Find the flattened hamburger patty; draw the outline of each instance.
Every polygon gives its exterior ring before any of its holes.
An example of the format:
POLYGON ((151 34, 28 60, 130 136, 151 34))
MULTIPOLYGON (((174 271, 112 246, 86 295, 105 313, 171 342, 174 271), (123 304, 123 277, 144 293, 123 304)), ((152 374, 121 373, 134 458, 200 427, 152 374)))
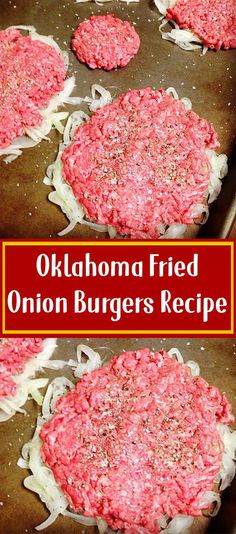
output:
POLYGON ((154 91, 150 88, 139 90, 132 90, 118 98, 115 102, 96 111, 89 121, 78 129, 70 147, 64 151, 62 158, 64 178, 72 187, 74 194, 84 209, 89 220, 115 227, 118 233, 134 238, 157 238, 160 234, 158 227, 162 224, 170 225, 175 222, 188 224, 193 222, 193 210, 197 203, 201 203, 205 192, 209 184, 211 168, 206 149, 214 149, 219 146, 217 135, 212 125, 192 111, 186 111, 182 102, 168 95, 164 90, 154 91))
POLYGON ((22 372, 26 362, 37 354, 42 351, 43 345, 43 340, 40 338, 2 338, 0 341, 0 398, 10 395, 13 396, 16 392, 16 384, 13 379, 12 376, 16 375, 22 372))
POLYGON ((172 8, 167 9, 167 18, 171 20, 175 20, 181 28, 192 30, 202 41, 208 48, 218 49, 223 48, 227 49, 232 48, 236 48, 236 0, 177 0, 172 8))
POLYGON ((0 91, 1 95, 0 106, 0 149, 9 146, 15 137, 25 134, 23 129, 40 125, 42 122, 42 117, 38 110, 47 106, 51 97, 60 92, 63 88, 66 75, 66 71, 63 59, 55 49, 39 40, 32 40, 30 36, 23 36, 19 30, 11 29, 0 31, 0 91))
POLYGON ((134 352, 126 352, 114 358, 108 365, 84 376, 74 389, 57 403, 55 416, 42 428, 40 436, 43 441, 41 450, 42 458, 50 468, 74 510, 83 510, 85 515, 102 517, 113 530, 122 529, 128 534, 140 532, 153 533, 160 532, 156 521, 161 514, 167 513, 171 518, 178 514, 201 515, 199 499, 208 490, 213 488, 215 478, 220 469, 222 460, 223 444, 216 425, 220 422, 230 424, 233 419, 230 406, 225 396, 201 378, 192 376, 188 367, 170 358, 166 352, 153 353, 145 349, 134 352))
POLYGON ((125 67, 138 51, 140 44, 140 39, 134 28, 127 21, 123 21, 111 14, 103 16, 93 16, 88 19, 83 21, 78 27, 73 34, 72 41, 72 48, 79 60, 84 63, 88 64, 90 68, 94 69, 98 68, 102 68, 106 70, 110 70, 116 67, 125 67))

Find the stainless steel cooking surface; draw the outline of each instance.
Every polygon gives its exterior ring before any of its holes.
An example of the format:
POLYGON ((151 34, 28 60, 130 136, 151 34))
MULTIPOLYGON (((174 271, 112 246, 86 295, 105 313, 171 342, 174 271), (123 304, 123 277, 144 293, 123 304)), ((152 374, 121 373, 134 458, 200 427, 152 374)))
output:
MULTIPOLYGON (((63 359, 75 358, 75 350, 77 345, 82 342, 98 350, 103 357, 108 361, 112 356, 120 353, 124 350, 135 350, 146 347, 159 351, 164 348, 168 350, 172 347, 178 347, 186 361, 192 359, 199 363, 201 370, 201 376, 224 392, 233 406, 234 413, 236 414, 236 341, 232 339, 144 339, 112 338, 92 339, 83 340, 74 338, 58 340, 58 346, 52 358, 63 359)), ((33 401, 28 401, 26 406, 28 414, 25 416, 18 414, 8 422, 0 424, 0 500, 1 504, 0 513, 0 534, 34 534, 34 527, 48 517, 48 512, 37 496, 23 487, 22 483, 28 472, 17 467, 16 463, 19 457, 22 445, 31 438, 35 425, 36 418, 40 411, 33 401)), ((218 516, 209 523, 209 519, 203 518, 196 520, 190 534, 236 534, 236 511, 235 507, 236 489, 236 478, 231 487, 224 492, 222 506, 218 516)), ((91 534, 98 531, 93 528, 83 527, 69 519, 60 517, 53 525, 43 531, 46 534, 91 534)), ((62 374, 75 381, 70 373, 66 370, 59 373, 47 372, 47 375, 51 378, 62 374)))
MULTIPOLYGON (((181 97, 186 96, 192 100, 194 110, 213 123, 220 136, 221 152, 225 152, 230 158, 230 172, 224 182, 221 194, 217 200, 211 207, 209 221, 202 229, 194 225, 189 228, 188 236, 193 237, 200 233, 200 237, 226 237, 230 230, 236 212, 235 195, 235 178, 236 170, 232 157, 235 138, 234 121, 236 101, 233 89, 236 84, 236 50, 209 52, 202 58, 199 51, 186 52, 171 43, 162 40, 158 29, 160 15, 151 0, 141 0, 137 3, 126 4, 117 0, 101 5, 91 2, 77 5, 74 1, 38 0, 2 0, 1 20, 0 25, 2 29, 14 24, 34 25, 38 32, 47 35, 52 33, 62 49, 69 49, 72 32, 83 19, 93 14, 103 14, 110 12, 133 23, 141 38, 141 47, 139 52, 126 68, 108 72, 98 70, 94 71, 79 63, 70 50, 70 73, 75 73, 77 86, 75 93, 82 96, 90 95, 90 88, 93 83, 99 83, 111 90, 113 96, 117 96, 129 89, 151 86, 155 88, 174 86, 181 97)), ((54 161, 60 136, 53 131, 50 135, 51 143, 42 142, 40 146, 27 150, 13 163, 6 165, 1 157, 0 164, 0 194, 3 208, 0 215, 0 237, 5 238, 43 238, 56 237, 58 232, 66 226, 67 220, 58 207, 48 202, 47 197, 50 188, 42 183, 47 166, 54 161)), ((78 224, 67 237, 85 238, 97 236, 96 232, 78 224)), ((68 109, 71 113, 75 108, 69 105, 68 109)), ((108 236, 103 234, 97 234, 99 238, 108 236)))

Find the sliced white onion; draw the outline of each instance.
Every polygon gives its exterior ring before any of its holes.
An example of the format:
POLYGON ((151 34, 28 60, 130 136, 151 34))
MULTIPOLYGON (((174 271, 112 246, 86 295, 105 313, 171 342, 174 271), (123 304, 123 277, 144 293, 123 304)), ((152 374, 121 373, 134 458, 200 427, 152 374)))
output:
POLYGON ((21 457, 20 457, 17 462, 17 466, 23 469, 28 469, 28 462, 21 457))
POLYGON ((27 401, 28 395, 28 391, 24 391, 23 393, 22 391, 15 395, 15 400, 11 400, 9 397, 4 399, 0 401, 0 421, 2 422, 6 421, 12 417, 16 412, 16 411, 25 415, 26 411, 19 406, 22 406, 27 401))
POLYGON ((161 531, 162 533, 163 534, 181 534, 185 532, 185 529, 189 528, 192 524, 194 519, 192 516, 181 515, 177 515, 177 516, 173 518, 165 529, 161 531))
POLYGON ((222 467, 220 474, 221 480, 220 486, 220 490, 222 491, 228 487, 231 483, 235 476, 236 471, 236 467, 235 460, 231 458, 229 454, 223 452, 222 467))
POLYGON ((85 213, 81 205, 77 201, 72 189, 65 181, 62 174, 62 164, 61 160, 57 160, 54 166, 53 172, 53 176, 52 180, 55 191, 49 193, 48 198, 52 203, 59 205, 61 209, 66 216, 70 222, 69 226, 58 235, 64 235, 70 231, 78 222, 82 223, 85 213))
POLYGON ((93 112, 102 107, 108 104, 112 103, 112 97, 109 91, 104 88, 100 85, 97 84, 93 84, 91 89, 91 93, 92 97, 85 97, 84 101, 88 103, 89 110, 93 112), (97 96, 98 93, 98 98, 97 96))
POLYGON ((26 31, 30 33, 34 33, 36 32, 36 28, 34 26, 28 25, 13 25, 7 28, 10 30, 13 29, 18 29, 26 31))
POLYGON ((170 226, 166 227, 166 229, 164 233, 160 235, 160 239, 179 239, 183 237, 186 231, 187 227, 187 225, 186 224, 178 223, 172 223, 170 226))
POLYGON ((77 522, 85 526, 95 526, 97 523, 96 519, 94 518, 81 515, 77 514, 78 513, 73 513, 67 510, 66 509, 64 513, 63 511, 63 515, 73 519, 73 521, 77 522))
MULTIPOLYGON (((45 367, 52 369, 63 369, 66 365, 72 368, 75 377, 80 377, 84 374, 98 368, 102 366, 102 360, 99 353, 93 349, 86 345, 80 344, 76 348, 77 361, 72 359, 66 360, 52 360, 46 363, 45 367), (86 361, 82 360, 86 357, 86 361)), ((49 385, 45 399, 44 405, 48 404, 47 405, 47 410, 49 410, 49 405, 53 403, 50 396, 51 394, 51 389, 49 385)), ((55 382, 53 387, 54 395, 57 382, 55 382)), ((72 383, 68 381, 66 386, 71 387, 72 383)), ((58 392, 57 397, 62 394, 58 389, 59 393, 58 392)), ((49 416, 49 412, 47 412, 47 417, 49 416)), ((44 412, 43 414, 44 418, 45 416, 44 412)), ((60 381, 60 379, 57 380, 60 381)))
POLYGON ((48 186, 52 186, 53 185, 52 180, 52 179, 47 176, 45 178, 44 176, 43 183, 48 186))
POLYGON ((195 205, 191 213, 191 217, 194 219, 197 219, 196 222, 197 223, 202 225, 205 224, 208 219, 209 215, 209 209, 207 205, 205 204, 200 203, 196 205, 195 205), (199 217, 201 217, 201 220, 199 220, 199 217))
POLYGON ((180 351, 178 351, 180 350, 176 348, 172 348, 168 351, 168 355, 172 358, 177 359, 175 360, 179 363, 184 363, 184 360, 182 355, 180 351))
POLYGON ((67 393, 68 389, 73 389, 74 385, 71 381, 64 377, 56 377, 49 385, 45 394, 43 403, 42 408, 42 416, 44 420, 49 420, 53 414, 54 410, 57 400, 67 393))
POLYGON ((222 467, 219 475, 220 489, 222 491, 231 484, 236 472, 236 466, 235 462, 236 458, 236 431, 232 431, 228 426, 222 424, 218 424, 218 429, 221 435, 223 442, 224 446, 224 450, 222 463, 222 467))
POLYGON ((36 380, 31 380, 28 387, 28 392, 38 405, 41 406, 43 402, 43 397, 41 393, 39 391, 40 388, 44 388, 48 383, 48 379, 34 379, 36 380))
MULTIPOLYGON (((51 129, 55 128, 62 134, 64 130, 64 126, 61 121, 66 119, 68 116, 68 112, 57 112, 58 107, 67 104, 78 105, 84 100, 79 97, 72 97, 70 96, 75 86, 75 76, 72 76, 65 80, 63 90, 53 97, 46 108, 38 110, 42 117, 42 122, 40 126, 30 128, 24 127, 24 135, 16 137, 8 147, 0 148, 0 156, 7 156, 3 159, 6 163, 10 163, 15 160, 18 156, 22 154, 22 150, 26 148, 31 148, 37 145, 43 140, 50 140, 47 136, 51 129)), ((39 35, 33 26, 18 25, 16 26, 12 26, 8 29, 20 29, 28 32, 32 40, 39 40, 46 44, 53 47, 61 56, 64 62, 66 70, 68 70, 69 62, 68 52, 62 51, 52 36, 47 36, 39 35)))
MULTIPOLYGON (((70 222, 62 231, 58 232, 58 236, 62 237, 67 234, 71 232, 76 226, 78 222, 82 222, 81 221, 76 219, 72 219, 70 222)), ((51 195, 50 200, 52 200, 52 196, 51 195)))
POLYGON ((108 226, 107 229, 108 233, 110 238, 113 239, 117 236, 117 232, 116 229, 111 226, 108 226))
MULTIPOLYGON (((78 223, 86 225, 92 229, 101 232, 109 232, 109 234, 116 236, 116 230, 109 226, 101 225, 85 219, 85 213, 82 207, 74 195, 72 188, 65 182, 62 171, 62 167, 61 156, 64 150, 69 146, 73 139, 75 131, 90 118, 87 114, 80 110, 73 113, 68 120, 64 130, 63 143, 60 144, 58 154, 55 162, 48 167, 47 171, 47 175, 44 179, 45 185, 52 185, 55 190, 48 194, 48 199, 53 203, 59 206, 70 222, 67 227, 58 233, 60 237, 65 235, 72 231, 77 224, 78 223)), ((91 87, 91 97, 86 97, 82 100, 86 101, 91 109, 95 109, 110 102, 111 98, 110 92, 96 84, 91 87), (96 97, 97 93, 101 95, 99 98, 96 97)))
MULTIPOLYGON (((218 196, 221 190, 222 183, 221 180, 226 176, 228 171, 227 156, 224 154, 217 154, 215 150, 210 149, 206 149, 206 153, 211 167, 210 181, 205 195, 209 203, 213 202, 218 196)), ((197 204, 194 208, 190 217, 197 218, 201 217, 201 220, 197 223, 202 225, 206 223, 209 215, 209 207, 205 204, 197 204)), ((186 229, 186 225, 182 232, 179 226, 180 234, 178 236, 178 226, 177 229, 174 223, 172 232, 170 234, 168 230, 161 236, 164 238, 181 237, 184 233, 186 229), (177 231, 177 235, 173 235, 176 233, 177 231)), ((192 103, 190 99, 184 97, 180 99, 184 105, 186 111, 192 110, 192 103)), ((166 92, 178 101, 179 98, 178 94, 174 87, 169 87, 166 92)))
MULTIPOLYGON (((98 368, 102 366, 102 360, 99 353, 94 350, 87 345, 79 344, 76 350, 77 360, 70 359, 68 360, 53 360, 46 363, 45 367, 58 370, 68 366, 72 368, 75 377, 80 377, 84 374, 98 368), (86 361, 82 360, 86 357, 86 361)), ((47 410, 49 410, 49 405, 52 404, 52 400, 50 396, 52 391, 50 386, 49 386, 46 393, 44 405, 48 404, 47 405, 47 410)), ((56 389, 57 383, 55 380, 53 385, 53 389, 54 395, 56 389)), ((72 384, 69 380, 67 383, 67 387, 71 387, 72 384)), ((62 394, 58 389, 59 393, 58 392, 57 396, 62 394)), ((60 379, 58 378, 58 383, 60 384, 60 379)), ((46 416, 43 412, 44 418, 46 416)), ((48 412, 47 415, 48 418, 48 412)))
POLYGON ((105 520, 99 517, 98 519, 97 517, 97 526, 100 534, 105 534, 107 531, 108 524, 107 523, 105 520))
MULTIPOLYGON (((190 30, 186 29, 180 29, 179 25, 173 20, 169 20, 163 16, 159 29, 163 39, 174 43, 178 45, 182 49, 186 51, 191 51, 197 49, 202 49, 202 54, 205 54, 208 48, 204 45, 200 39, 190 30), (170 31, 166 31, 162 30, 168 25, 175 26, 170 31)), ((164 7, 164 3, 158 0, 154 0, 155 3, 159 10, 161 14, 165 16, 167 8, 171 6, 164 7)))
MULTIPOLYGON (((42 406, 42 416, 38 416, 35 432, 31 441, 25 444, 22 449, 22 456, 18 461, 17 465, 22 468, 29 468, 32 474, 24 480, 24 486, 28 489, 37 493, 42 501, 48 509, 50 513, 49 517, 42 523, 35 528, 40 531, 48 527, 55 521, 59 514, 66 516, 84 525, 89 526, 96 525, 96 518, 87 517, 80 514, 73 513, 68 510, 68 503, 66 498, 56 482, 52 472, 44 463, 40 454, 42 443, 39 436, 40 431, 45 422, 50 420, 54 412, 56 403, 59 399, 74 387, 74 384, 65 377, 58 377, 53 380, 49 386, 45 395, 42 406)), ((80 345, 78 351, 78 357, 80 361, 82 352, 88 355, 89 362, 93 361, 93 367, 95 351, 84 345, 80 345)), ((101 365, 96 355, 96 361, 101 365)))
POLYGON ((222 183, 221 181, 226 175, 228 171, 227 156, 224 154, 218 154, 213 150, 207 149, 206 152, 209 159, 212 171, 211 170, 210 183, 207 191, 209 195, 208 199, 208 203, 212 202, 216 199, 220 192, 222 183))
POLYGON ((165 15, 168 8, 172 8, 174 5, 176 1, 177 0, 154 0, 154 2, 159 11, 162 15, 165 15))
POLYGON ((4 148, 0 148, 0 157, 3 156, 8 156, 3 160, 7 163, 10 163, 16 159, 16 158, 22 154, 22 149, 26 148, 30 148, 35 146, 39 143, 30 138, 29 140, 29 138, 25 136, 20 136, 22 137, 17 137, 12 143, 10 146, 4 148))
POLYGON ((174 87, 170 87, 172 86, 168 87, 166 90, 166 93, 171 96, 176 100, 180 99, 179 98, 178 94, 174 87))
MULTIPOLYGON (((228 487, 231 483, 235 475, 236 471, 236 466, 235 462, 236 456, 236 431, 232 431, 228 426, 221 423, 217 423, 217 428, 221 436, 223 442, 224 450, 222 457, 222 464, 220 472, 216 478, 216 483, 220 483, 220 491, 222 491, 228 487)), ((221 504, 220 494, 216 492, 212 491, 207 491, 202 497, 200 501, 200 505, 203 508, 209 508, 209 506, 214 504, 213 512, 212 510, 210 514, 212 516, 217 515, 221 504)))
POLYGON ((167 514, 163 514, 158 518, 157 522, 159 526, 162 530, 166 528, 168 524, 168 519, 169 519, 167 514))
MULTIPOLYGON (((200 39, 196 36, 194 34, 191 30, 182 29, 178 28, 175 28, 170 31, 166 33, 162 32, 162 35, 163 39, 172 41, 185 50, 192 50, 200 47, 201 43, 200 39)), ((163 27, 164 25, 164 21, 161 26, 163 27)))
MULTIPOLYGON (((210 177, 210 181, 207 189, 205 195, 209 204, 213 202, 218 196, 221 190, 222 183, 222 179, 226 176, 228 171, 227 158, 226 154, 217 154, 215 150, 210 149, 206 149, 206 153, 209 160, 210 165, 211 169, 210 177)), ((191 214, 192 218, 197 218, 201 217, 201 220, 196 222, 202 225, 206 223, 209 215, 209 207, 205 204, 197 204, 194 208, 191 214)))
POLYGON ((83 222, 84 225, 89 227, 94 230, 102 233, 103 232, 116 232, 114 231, 116 230, 111 227, 109 227, 106 225, 99 224, 88 221, 84 219, 83 222))
POLYGON ((192 109, 192 103, 190 99, 185 97, 184 97, 180 99, 179 98, 178 94, 175 88, 173 87, 169 87, 166 89, 166 93, 171 96, 176 100, 180 100, 183 104, 185 108, 186 111, 188 111, 192 109))
POLYGON ((221 435, 224 445, 224 449, 227 454, 230 455, 231 458, 236 460, 236 431, 232 431, 228 426, 223 424, 218 424, 218 429, 221 435))
POLYGON ((219 493, 212 491, 207 491, 201 498, 199 502, 199 506, 203 509, 209 508, 210 505, 213 504, 215 505, 213 511, 208 514, 213 517, 213 516, 217 515, 221 505, 221 498, 219 493))
MULTIPOLYGON (((40 531, 45 529, 52 525, 55 521, 60 513, 60 510, 62 509, 57 509, 52 513, 51 513, 47 520, 46 520, 42 523, 34 528, 36 529, 34 530, 40 531)), ((35 491, 32 487, 32 491, 34 491, 38 492, 37 489, 35 491)), ((30 489, 29 487, 28 489, 30 489)))
POLYGON ((190 111, 192 108, 192 103, 190 99, 185 97, 184 97, 180 99, 184 105, 186 111, 190 111))
POLYGON ((199 365, 194 361, 190 360, 186 362, 186 365, 190 368, 192 376, 199 376, 200 374, 200 369, 199 365))
POLYGON ((65 146, 67 146, 72 142, 74 135, 74 134, 78 127, 84 124, 89 118, 87 114, 80 110, 81 111, 76 111, 71 114, 66 124, 64 131, 63 142, 65 146))
POLYGON ((45 362, 44 368, 50 369, 53 370, 59 370, 63 369, 66 365, 69 365, 69 362, 72 360, 66 361, 68 360, 51 360, 46 363, 45 362))
POLYGON ((102 366, 102 361, 100 356, 98 352, 96 352, 91 348, 85 345, 82 344, 77 346, 77 356, 78 362, 77 366, 74 371, 75 378, 76 377, 80 377, 84 374, 89 372, 102 366), (84 354, 88 358, 87 362, 82 362, 82 357, 84 354))
POLYGON ((202 55, 206 55, 205 54, 209 48, 205 45, 204 45, 198 36, 194 34, 191 30, 185 29, 180 29, 180 28, 176 21, 165 18, 166 13, 168 8, 172 8, 177 0, 154 0, 155 5, 161 14, 162 15, 161 19, 162 21, 159 27, 159 30, 164 40, 167 40, 176 44, 183 50, 189 51, 201 48, 202 50, 202 55), (162 29, 168 24, 174 27, 171 31, 167 32, 162 29))
POLYGON ((17 385, 16 394, 13 396, 3 397, 0 401, 0 422, 8 420, 17 412, 26 414, 26 411, 21 408, 25 403, 30 395, 31 395, 38 404, 41 405, 43 398, 39 391, 39 390, 47 385, 49 379, 34 379, 35 372, 42 369, 51 357, 56 347, 56 338, 48 338, 43 341, 43 350, 26 362, 23 372, 12 377, 17 385))

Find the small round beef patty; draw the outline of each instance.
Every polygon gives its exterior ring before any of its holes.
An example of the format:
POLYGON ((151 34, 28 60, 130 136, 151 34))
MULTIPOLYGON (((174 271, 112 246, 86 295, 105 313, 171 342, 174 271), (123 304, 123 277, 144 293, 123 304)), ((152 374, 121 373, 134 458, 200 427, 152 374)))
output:
POLYGON ((23 36, 18 29, 0 30, 0 92, 1 96, 0 103, 0 149, 10 145, 15 137, 23 135, 26 128, 38 126, 42 124, 42 115, 37 111, 41 108, 46 108, 51 98, 63 89, 66 75, 66 69, 63 59, 60 55, 53 47, 38 40, 34 40, 29 36, 23 36))
POLYGON ((78 27, 73 34, 72 41, 72 48, 80 62, 87 64, 91 69, 101 68, 108 70, 118 67, 125 67, 138 51, 140 44, 140 39, 134 28, 127 21, 123 21, 111 14, 103 16, 93 16, 88 19, 83 21, 78 27))
POLYGON ((52 470, 55 478, 74 510, 81 511, 90 516, 103 518, 113 530, 122 529, 128 534, 159 532, 157 520, 164 512, 173 517, 178 514, 201 515, 199 500, 207 490, 211 490, 222 463, 223 445, 217 426, 219 422, 230 424, 233 420, 231 407, 224 395, 201 378, 192 376, 189 367, 170 358, 166 352, 154 353, 146 348, 135 352, 126 352, 112 359, 107 365, 84 376, 71 392, 58 401, 54 417, 43 426, 40 435, 43 442, 41 453, 43 460, 52 470))
POLYGON ((176 222, 190 224, 195 219, 192 215, 194 207, 202 201, 210 180, 211 168, 206 148, 214 149, 219 145, 216 133, 212 125, 192 111, 186 111, 182 102, 168 95, 163 89, 154 92, 150 87, 140 90, 133 90, 119 97, 115 102, 96 111, 88 122, 77 129, 72 144, 64 152, 62 156, 64 178, 71 186, 76 197, 84 209, 89 220, 114 227, 119 234, 133 238, 156 238, 160 236, 159 226, 164 224, 169 225, 176 222))
POLYGON ((12 377, 22 372, 27 361, 43 350, 43 340, 40 338, 2 338, 0 341, 0 398, 10 395, 14 395, 16 392, 16 384, 12 377))
POLYGON ((167 9, 167 18, 171 20, 175 20, 181 28, 192 30, 195 35, 197 35, 208 48, 218 49, 223 48, 227 49, 232 48, 236 48, 236 0, 177 0, 172 8, 167 9))

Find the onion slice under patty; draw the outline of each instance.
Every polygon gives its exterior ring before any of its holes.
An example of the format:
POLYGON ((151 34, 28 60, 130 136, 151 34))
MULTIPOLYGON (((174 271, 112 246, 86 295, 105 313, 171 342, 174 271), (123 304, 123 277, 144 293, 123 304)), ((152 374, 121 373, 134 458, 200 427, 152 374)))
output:
MULTIPOLYGON (((10 163, 22 154, 22 150, 26 148, 31 148, 37 145, 43 140, 49 140, 48 135, 52 128, 54 128, 62 134, 64 130, 64 125, 61 123, 68 117, 69 113, 64 111, 58 112, 57 109, 61 106, 68 104, 77 105, 81 103, 82 99, 79 97, 72 97, 70 96, 75 87, 75 76, 71 76, 65 80, 63 90, 51 98, 48 107, 38 110, 42 117, 42 121, 41 125, 36 127, 24 128, 24 135, 16 137, 10 145, 4 148, 0 148, 0 156, 4 156, 4 160, 6 163, 10 163)), ((69 62, 68 52, 62 51, 52 36, 46 36, 38 34, 34 26, 19 25, 15 25, 8 28, 9 29, 18 29, 27 32, 32 40, 38 40, 54 48, 63 59, 66 71, 68 70, 69 62)))
MULTIPOLYGON (((73 230, 78 223, 89 226, 92 229, 102 233, 107 232, 111 238, 120 237, 112 226, 103 225, 87 220, 84 209, 76 197, 70 185, 66 182, 64 178, 61 158, 64 151, 73 141, 74 134, 78 127, 82 126, 90 118, 88 114, 80 110, 75 112, 69 117, 65 127, 63 141, 59 146, 58 153, 55 162, 48 167, 46 176, 44 180, 45 185, 52 186, 55 190, 49 193, 48 198, 51 202, 59 206, 69 221, 68 226, 57 234, 60 236, 64 236, 73 230)), ((209 212, 208 204, 214 201, 221 191, 222 178, 228 173, 227 156, 223 154, 218 154, 213 150, 206 149, 206 153, 211 167, 211 172, 209 184, 205 194, 205 198, 208 203, 196 204, 192 213, 192 216, 198 224, 204 224, 208 218, 209 212)), ((110 92, 97 84, 93 84, 91 90, 91 96, 87 96, 82 100, 87 103, 90 111, 94 111, 112 102, 112 97, 110 92)), ((182 238, 187 229, 187 225, 180 223, 174 223, 169 226, 163 223, 158 228, 160 235, 160 239, 173 239, 182 238)), ((192 103, 190 99, 185 97, 179 98, 177 91, 173 87, 169 87, 166 91, 167 94, 182 102, 186 111, 192 110, 192 103)))
MULTIPOLYGON (((58 399, 73 388, 74 384, 64 377, 54 378, 48 388, 42 406, 42 415, 38 417, 35 431, 32 440, 23 446, 22 455, 17 464, 20 468, 30 469, 32 475, 28 476, 24 481, 25 487, 37 493, 48 509, 50 513, 50 517, 35 529, 39 531, 51 525, 60 514, 80 523, 88 526, 97 525, 100 534, 111 533, 113 532, 103 519, 86 517, 80 514, 71 511, 68 507, 68 503, 63 493, 56 482, 52 472, 44 463, 41 457, 40 452, 42 442, 39 436, 40 431, 45 422, 49 421, 54 413, 55 405, 58 399)), ((224 489, 230 484, 235 473, 236 437, 236 431, 233 432, 225 425, 219 423, 218 428, 221 434, 224 447, 223 461, 221 469, 216 481, 220 486, 220 490, 224 489)), ((166 514, 158 518, 158 523, 161 530, 161 534, 180 534, 193 523, 194 518, 192 516, 178 515, 171 520, 166 514)), ((80 360, 83 352, 89 359, 89 366, 92 362, 91 370, 101 366, 101 359, 96 351, 85 345, 79 345, 77 352, 80 360)), ((210 515, 216 515, 220 506, 220 494, 214 491, 207 491, 201 499, 201 504, 203 508, 209 508, 210 504, 215 504, 213 511, 210 515)), ((183 357, 178 349, 173 348, 168 351, 169 356, 176 359, 180 363, 184 363, 183 357)), ((200 371, 198 364, 192 360, 185 363, 188 365, 193 376, 199 375, 200 371)))
POLYGON ((48 366, 48 363, 57 345, 56 342, 56 338, 46 338, 43 342, 43 350, 26 362, 23 372, 20 373, 12 377, 17 386, 16 393, 14 396, 9 396, 0 398, 0 422, 6 421, 18 412, 25 414, 27 413, 22 407, 30 396, 40 405, 42 406, 43 398, 39 390, 48 384, 48 378, 34 378, 36 371, 39 371, 48 366))
POLYGON ((162 39, 172 42, 177 45, 182 49, 186 51, 191 51, 197 49, 202 49, 202 56, 207 52, 208 48, 207 46, 203 44, 199 37, 190 30, 186 29, 180 29, 179 25, 173 20, 170 20, 165 17, 168 8, 172 8, 177 0, 154 0, 155 5, 161 14, 161 23, 159 27, 159 30, 162 36, 162 39), (169 24, 174 27, 169 31, 165 31, 164 28, 169 24))

